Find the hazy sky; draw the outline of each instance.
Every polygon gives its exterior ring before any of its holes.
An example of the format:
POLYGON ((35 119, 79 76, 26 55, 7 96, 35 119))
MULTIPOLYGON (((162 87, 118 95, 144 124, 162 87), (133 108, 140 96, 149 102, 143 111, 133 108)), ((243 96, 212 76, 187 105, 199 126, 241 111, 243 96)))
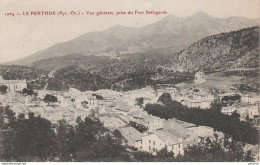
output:
POLYGON ((141 11, 148 10, 160 11, 163 10, 167 11, 169 15, 174 15, 179 17, 183 17, 191 15, 199 11, 205 12, 212 16, 222 18, 232 16, 240 16, 250 18, 255 18, 259 17, 259 0, 0 0, 0 62, 5 62, 15 60, 32 54, 39 50, 47 48, 59 42, 65 42, 85 33, 93 31, 101 31, 118 24, 126 26, 139 27, 155 22, 163 17, 168 15, 134 15, 110 16, 85 16, 87 15, 73 16, 5 16, 5 13, 12 12, 18 13, 25 11, 82 11, 92 11, 96 12, 101 11, 122 11, 137 10, 141 11))

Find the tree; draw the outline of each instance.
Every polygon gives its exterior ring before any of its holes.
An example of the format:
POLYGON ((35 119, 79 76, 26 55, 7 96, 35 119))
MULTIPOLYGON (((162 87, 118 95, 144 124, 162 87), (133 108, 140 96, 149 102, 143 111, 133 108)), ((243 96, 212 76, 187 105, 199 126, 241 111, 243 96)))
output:
POLYGON ((164 93, 159 97, 158 102, 165 104, 170 103, 172 100, 171 95, 168 93, 164 93))
POLYGON ((137 130, 142 133, 147 131, 148 129, 148 128, 141 124, 136 123, 132 121, 130 121, 129 124, 130 126, 135 128, 137 130))
POLYGON ((75 161, 128 161, 128 154, 124 147, 122 146, 121 145, 120 134, 116 131, 114 131, 112 135, 107 128, 105 128, 98 118, 92 117, 94 118, 86 117, 84 121, 79 119, 75 128, 75 134, 74 143, 73 147, 75 147, 75 152, 71 155, 73 155, 75 161))
POLYGON ((150 153, 146 152, 138 151, 139 152, 135 152, 133 153, 134 161, 147 162, 153 162, 155 160, 155 156, 150 153))
POLYGON ((162 161, 169 162, 176 161, 175 156, 174 158, 174 153, 172 151, 170 152, 167 151, 167 147, 164 147, 164 148, 158 151, 156 155, 157 162, 158 161, 162 161))
POLYGON ((51 123, 47 120, 40 117, 35 117, 33 113, 29 113, 29 118, 27 119, 24 118, 24 114, 19 115, 19 117, 11 122, 11 120, 7 123, 8 127, 4 133, 2 137, 3 145, 3 153, 2 157, 8 161, 46 161, 47 159, 51 159, 54 149, 54 140, 55 134, 51 127, 51 123))
POLYGON ((42 100, 47 103, 48 103, 49 106, 51 102, 53 106, 53 103, 58 101, 57 97, 54 96, 49 94, 46 94, 45 98, 42 100))
POLYGON ((31 89, 24 88, 22 91, 23 94, 26 95, 30 95, 30 97, 33 93, 34 94, 33 90, 31 89))
POLYGON ((104 99, 102 95, 98 95, 97 93, 96 98, 98 100, 104 100, 104 99))
POLYGON ((7 88, 9 88, 5 85, 0 85, 0 93, 5 94, 7 92, 7 88))
POLYGON ((198 162, 239 162, 244 161, 248 162, 253 161, 253 158, 251 153, 249 152, 245 152, 243 148, 244 148, 244 144, 238 141, 230 141, 229 139, 225 138, 223 141, 219 140, 217 136, 216 135, 214 139, 207 138, 205 144, 199 144, 191 146, 186 149, 184 153, 184 156, 180 158, 181 161, 198 162))
POLYGON ((59 161, 65 162, 68 161, 72 161, 73 159, 73 157, 72 157, 76 150, 75 146, 74 148, 75 131, 73 127, 74 126, 69 125, 65 120, 62 120, 58 121, 57 133, 55 142, 56 146, 56 156, 58 157, 59 161))
POLYGON ((79 162, 88 161, 104 161, 108 162, 115 161, 130 161, 128 152, 126 150, 121 144, 117 143, 118 141, 112 138, 110 134, 106 134, 106 135, 100 137, 90 144, 89 144, 87 148, 82 148, 75 153, 75 161, 81 161, 79 162))
POLYGON ((4 119, 4 107, 0 106, 0 132, 3 128, 4 129, 5 122, 4 119))
POLYGON ((142 107, 144 98, 142 97, 138 98, 136 98, 135 101, 136 101, 136 105, 139 105, 137 106, 142 107))

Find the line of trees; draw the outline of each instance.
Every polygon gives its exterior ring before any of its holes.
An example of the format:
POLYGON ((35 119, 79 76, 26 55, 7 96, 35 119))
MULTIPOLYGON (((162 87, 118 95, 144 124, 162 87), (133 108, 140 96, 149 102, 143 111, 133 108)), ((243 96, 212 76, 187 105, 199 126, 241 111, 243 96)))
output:
POLYGON ((239 120, 240 115, 236 113, 230 116, 222 114, 221 111, 222 105, 218 103, 213 103, 211 108, 204 110, 197 108, 189 108, 176 101, 173 101, 169 94, 162 94, 158 101, 163 104, 147 104, 144 109, 147 113, 167 120, 173 118, 187 122, 210 127, 214 128, 216 131, 220 131, 228 135, 230 135, 236 140, 252 144, 257 144, 259 140, 259 135, 257 129, 253 127, 249 122, 241 121, 239 120))

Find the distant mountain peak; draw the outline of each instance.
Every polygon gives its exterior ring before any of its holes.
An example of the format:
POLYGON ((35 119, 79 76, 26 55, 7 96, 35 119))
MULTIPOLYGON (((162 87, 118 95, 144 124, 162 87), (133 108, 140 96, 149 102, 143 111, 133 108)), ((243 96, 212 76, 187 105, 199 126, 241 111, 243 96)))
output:
POLYGON ((213 17, 208 14, 204 12, 199 11, 199 12, 194 13, 196 14, 191 15, 191 17, 213 17))

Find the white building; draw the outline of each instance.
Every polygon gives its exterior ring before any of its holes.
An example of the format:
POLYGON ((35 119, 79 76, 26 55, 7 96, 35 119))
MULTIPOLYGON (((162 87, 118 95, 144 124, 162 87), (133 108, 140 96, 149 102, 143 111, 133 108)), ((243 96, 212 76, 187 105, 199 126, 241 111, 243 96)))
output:
POLYGON ((163 129, 163 120, 158 117, 153 116, 149 115, 146 119, 145 117, 144 123, 143 125, 148 128, 148 132, 153 132, 160 129, 163 129))
POLYGON ((228 106, 226 107, 222 107, 221 112, 222 113, 228 115, 232 115, 235 111, 236 113, 236 108, 232 106, 228 106))
MULTIPOLYGON (((166 147, 168 152, 173 152, 175 156, 184 154, 183 143, 181 138, 179 138, 172 134, 166 131, 164 131, 160 130, 162 131, 157 131, 153 134, 149 134, 147 135, 142 137, 142 141, 136 144, 140 147, 141 150, 152 153, 152 154, 156 155, 156 151, 157 152, 166 147)), ((137 145, 136 147, 138 147, 137 145)))
POLYGON ((81 108, 96 109, 98 106, 97 100, 95 96, 90 96, 86 94, 82 93, 73 98, 75 99, 74 103, 77 108, 81 108))
POLYGON ((5 80, 1 77, 3 76, 0 76, 0 85, 4 85, 7 86, 7 91, 10 92, 19 92, 17 91, 21 92, 24 88, 27 88, 26 80, 5 80))
POLYGON ((210 108, 210 106, 212 102, 213 101, 207 100, 197 100, 187 99, 182 102, 181 103, 186 106, 190 108, 200 108, 205 109, 210 108))
POLYGON ((248 115, 250 119, 254 119, 255 116, 259 116, 259 108, 256 104, 255 106, 249 106, 248 111, 248 115))
POLYGON ((92 109, 94 109, 98 107, 97 100, 95 96, 88 96, 87 99, 89 108, 92 109))
POLYGON ((205 73, 201 72, 200 70, 199 72, 195 73, 195 78, 194 82, 198 84, 206 82, 205 77, 205 73))
POLYGON ((259 102, 259 97, 256 95, 251 95, 245 94, 247 95, 242 95, 241 98, 241 102, 251 104, 255 104, 259 102))

